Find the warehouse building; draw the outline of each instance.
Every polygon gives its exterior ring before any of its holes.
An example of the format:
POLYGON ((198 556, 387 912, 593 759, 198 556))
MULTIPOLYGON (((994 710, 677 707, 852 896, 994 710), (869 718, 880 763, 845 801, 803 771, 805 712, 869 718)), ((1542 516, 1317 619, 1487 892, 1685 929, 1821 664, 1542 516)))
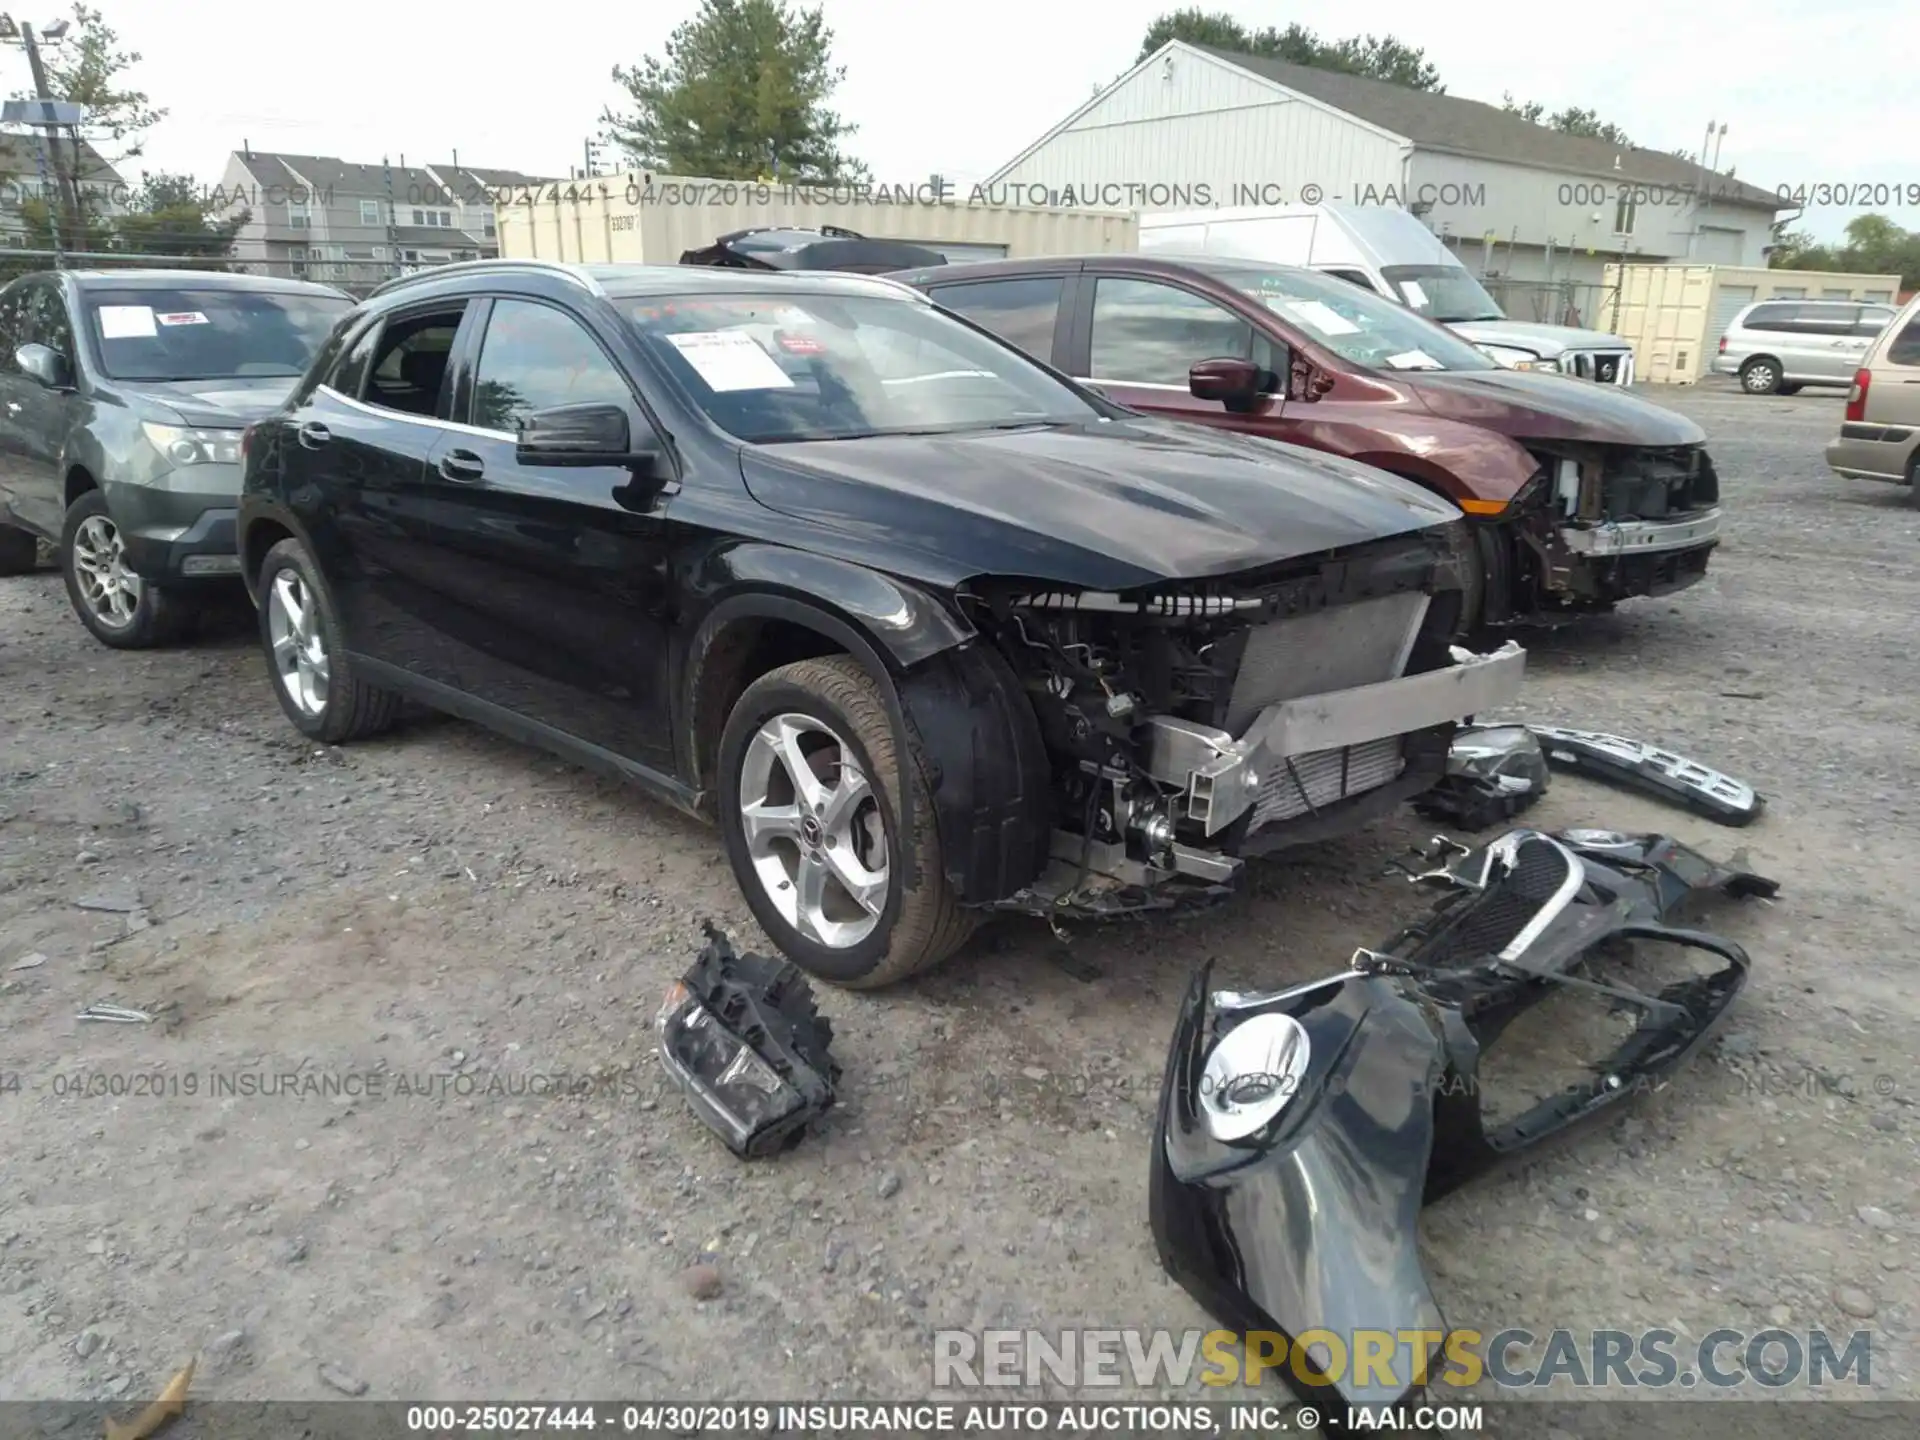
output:
POLYGON ((1174 208, 1326 201, 1399 205, 1419 215, 1477 273, 1526 285, 1575 284, 1599 288, 1608 264, 1679 260, 1726 265, 1763 265, 1775 214, 1786 207, 1777 195, 1669 154, 1564 134, 1488 104, 1275 60, 1170 42, 1035 141, 985 183, 1031 203, 1071 187, 1076 200, 1100 203, 1107 194, 1168 191, 1184 197, 1174 208))

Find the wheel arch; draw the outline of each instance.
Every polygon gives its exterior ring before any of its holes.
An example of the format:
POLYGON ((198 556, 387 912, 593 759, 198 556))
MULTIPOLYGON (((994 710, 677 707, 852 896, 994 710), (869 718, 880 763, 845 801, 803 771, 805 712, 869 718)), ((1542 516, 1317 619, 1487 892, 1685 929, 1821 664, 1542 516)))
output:
POLYGON ((100 488, 98 480, 86 465, 79 463, 70 463, 63 474, 62 509, 70 507, 83 493, 100 488))
MULTIPOLYGON (((828 608, 818 600, 762 590, 733 595, 710 610, 688 643, 683 687, 675 698, 683 768, 694 786, 717 809, 719 739, 738 699, 757 678, 794 660, 838 653, 853 657, 873 676, 887 710, 899 764, 906 767, 916 749, 928 760, 944 865, 963 904, 999 899, 1032 882, 1045 862, 1050 836, 1050 773, 1033 707, 997 650, 967 633, 909 662, 852 616, 828 608)), ((913 788, 903 773, 899 785, 902 827, 913 825, 913 788)))

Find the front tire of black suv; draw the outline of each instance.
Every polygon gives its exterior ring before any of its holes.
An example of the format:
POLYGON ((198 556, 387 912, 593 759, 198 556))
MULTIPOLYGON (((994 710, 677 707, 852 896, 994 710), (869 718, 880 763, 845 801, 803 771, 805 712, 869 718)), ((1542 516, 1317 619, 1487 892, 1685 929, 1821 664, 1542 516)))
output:
POLYGON ((390 728, 399 714, 400 696, 364 680, 348 653, 335 606, 303 544, 290 538, 275 545, 264 559, 258 581, 260 635, 276 696, 291 722, 307 737, 330 744, 367 738, 390 728))
POLYGON ((840 656, 796 662, 773 670, 750 685, 728 717, 718 753, 719 821, 729 862, 758 922, 784 954, 823 982, 858 990, 883 986, 939 963, 961 945, 974 928, 974 918, 959 907, 944 871, 926 762, 913 741, 904 766, 899 763, 890 714, 877 683, 856 660, 840 656), (903 771, 911 792, 912 833, 901 834, 899 787, 903 771))
POLYGON ((57 554, 72 607, 86 628, 101 642, 115 649, 148 649, 169 643, 187 634, 198 617, 197 608, 180 594, 142 578, 127 565, 123 538, 100 490, 87 490, 66 510, 57 554))

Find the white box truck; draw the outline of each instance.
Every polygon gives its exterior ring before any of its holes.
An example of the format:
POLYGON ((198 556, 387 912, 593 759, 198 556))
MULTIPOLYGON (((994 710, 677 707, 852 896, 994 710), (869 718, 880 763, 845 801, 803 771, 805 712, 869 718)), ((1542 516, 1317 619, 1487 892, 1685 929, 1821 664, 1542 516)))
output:
POLYGON ((1389 297, 1454 330, 1509 368, 1554 371, 1603 383, 1626 385, 1634 380, 1633 349, 1627 341, 1603 332, 1509 319, 1452 251, 1415 216, 1401 208, 1322 204, 1232 208, 1143 214, 1139 221, 1140 249, 1205 253, 1320 270, 1389 297))

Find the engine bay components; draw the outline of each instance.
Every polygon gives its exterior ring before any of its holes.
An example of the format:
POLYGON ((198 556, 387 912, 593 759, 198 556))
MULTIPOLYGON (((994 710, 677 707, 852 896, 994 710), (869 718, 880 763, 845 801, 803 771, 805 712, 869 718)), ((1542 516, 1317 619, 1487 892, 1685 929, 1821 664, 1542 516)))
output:
POLYGON ((656 1018, 661 1062, 686 1095, 694 1111, 739 1156, 749 1158, 774 1154, 798 1142, 807 1126, 831 1108, 840 1071, 830 1055, 831 1023, 817 1014, 813 992, 804 974, 791 963, 754 954, 737 955, 726 936, 709 926, 707 944, 685 976, 670 988, 656 1018))

